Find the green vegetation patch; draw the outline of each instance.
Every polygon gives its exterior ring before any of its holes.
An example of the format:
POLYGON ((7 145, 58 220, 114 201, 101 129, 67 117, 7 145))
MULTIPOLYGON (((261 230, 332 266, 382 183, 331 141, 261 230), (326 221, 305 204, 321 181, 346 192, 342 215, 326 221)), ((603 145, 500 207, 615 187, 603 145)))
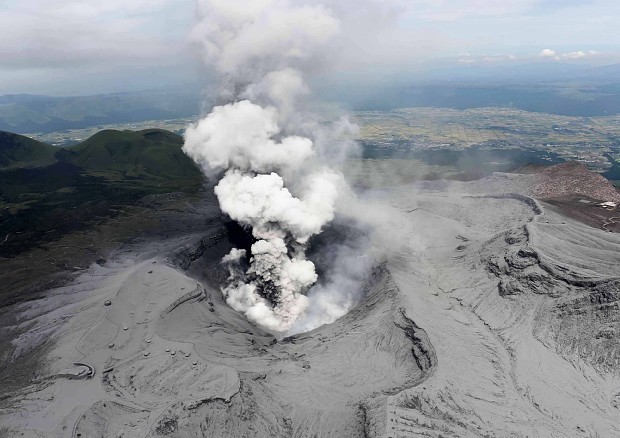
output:
POLYGON ((54 156, 57 151, 53 146, 40 142, 24 136, 3 131, 0 131, 0 169, 18 168, 27 167, 38 167, 51 164, 56 161, 54 156))
POLYGON ((114 216, 118 206, 135 205, 136 201, 148 195, 176 192, 195 193, 202 189, 205 179, 199 168, 182 151, 183 138, 175 134, 164 130, 124 131, 106 130, 71 148, 57 148, 14 134, 8 134, 0 137, 0 150, 12 151, 6 165, 0 164, 0 257, 12 257, 23 251, 56 239, 69 232, 85 228, 103 218, 114 216))

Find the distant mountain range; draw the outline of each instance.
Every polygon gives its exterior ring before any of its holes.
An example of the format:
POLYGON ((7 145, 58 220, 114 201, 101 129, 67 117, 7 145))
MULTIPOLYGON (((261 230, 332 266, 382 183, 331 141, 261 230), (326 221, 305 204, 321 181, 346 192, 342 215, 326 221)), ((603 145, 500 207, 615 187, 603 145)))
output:
POLYGON ((342 88, 331 93, 334 98, 347 103, 352 110, 363 111, 391 110, 401 108, 424 107, 448 108, 464 110, 474 108, 505 107, 540 113, 570 116, 593 117, 620 114, 620 83, 613 83, 593 85, 589 84, 559 84, 555 83, 537 84, 460 83, 446 82, 448 83, 412 84, 388 84, 360 93, 342 88))
POLYGON ((82 228, 98 218, 115 214, 115 205, 134 205, 136 201, 148 195, 175 192, 193 193, 201 189, 205 181, 202 172, 182 151, 183 140, 180 136, 165 130, 150 129, 142 131, 125 131, 105 130, 72 147, 60 148, 36 141, 22 135, 0 131, 0 243, 0 257, 12 256, 32 246, 60 236, 67 232, 82 228))
MULTIPOLYGON (((620 64, 597 67, 591 67, 562 63, 538 63, 495 66, 474 65, 437 71, 432 77, 402 73, 391 77, 340 76, 332 78, 318 77, 312 85, 324 101, 346 104, 351 110, 387 110, 410 107, 443 107, 461 109, 488 107, 510 107, 534 112, 587 117, 620 114, 620 64)), ((88 96, 58 97, 23 94, 0 96, 0 129, 21 134, 36 133, 41 134, 114 124, 196 117, 205 103, 205 95, 196 89, 180 90, 129 92, 88 96)))
POLYGON ((533 112, 571 116, 593 117, 620 114, 620 64, 594 67, 569 63, 539 63, 491 64, 476 64, 465 67, 451 67, 423 74, 395 74, 388 78, 372 77, 343 76, 316 84, 323 99, 345 103, 350 109, 358 111, 373 111, 415 107, 428 107, 462 109, 493 107, 508 107, 533 112))
POLYGON ((145 91, 141 92, 122 93, 88 96, 64 97, 56 97, 24 94, 0 96, 0 130, 22 133, 45 133, 110 124, 191 117, 198 114, 204 97, 198 91, 145 91))

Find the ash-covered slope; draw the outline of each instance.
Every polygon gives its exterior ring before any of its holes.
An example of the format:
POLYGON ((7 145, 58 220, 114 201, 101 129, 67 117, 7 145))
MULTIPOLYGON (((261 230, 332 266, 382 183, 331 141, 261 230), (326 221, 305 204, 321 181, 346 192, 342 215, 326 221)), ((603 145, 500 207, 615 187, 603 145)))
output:
MULTIPOLYGON (((551 297, 536 313, 533 328, 535 337, 576 366, 587 364, 602 375, 609 374, 617 377, 620 360, 618 337, 620 333, 620 270, 620 240, 617 236, 590 229, 551 212, 546 212, 547 221, 539 221, 526 225, 522 229, 500 237, 497 241, 491 242, 490 246, 502 245, 501 251, 486 249, 488 268, 499 280, 498 291, 503 297, 533 294, 551 297), (502 238, 507 245, 501 243, 502 238)), ((620 394, 620 388, 617 393, 609 394, 612 400, 620 394)))
POLYGON ((209 274, 204 283, 196 282, 159 258, 119 259, 103 267, 96 265, 70 286, 49 291, 46 298, 20 306, 22 316, 33 328, 15 340, 19 353, 52 342, 46 367, 34 379, 28 393, 15 395, 12 408, 5 411, 1 423, 8 431, 25 430, 33 436, 216 436, 221 437, 288 436, 365 436, 367 430, 385 431, 387 396, 416 385, 431 375, 438 362, 424 331, 408 318, 401 306, 399 290, 385 265, 377 268, 367 281, 364 300, 347 315, 336 322, 305 334, 279 340, 259 329, 225 303, 221 293, 208 284, 218 282, 220 255, 230 248, 224 229, 215 226, 201 242, 174 252, 173 258, 187 268, 196 263, 209 274), (92 367, 96 371, 93 379, 67 379, 67 369, 78 363, 92 367))
POLYGON ((217 286, 226 275, 218 261, 230 248, 226 231, 216 219, 209 222, 204 238, 147 243, 92 269, 69 286, 48 291, 44 298, 15 307, 23 332, 15 341, 17 362, 22 352, 34 349, 46 358, 46 367, 36 369, 27 391, 12 394, 3 401, 0 431, 39 437, 90 436, 345 437, 610 437, 619 435, 620 380, 617 335, 620 330, 619 289, 620 237, 569 219, 529 197, 535 185, 535 176, 499 174, 471 183, 437 182, 381 191, 381 196, 402 211, 391 228, 399 231, 400 245, 385 264, 377 268, 366 283, 364 299, 343 318, 313 331, 279 340, 251 324, 244 316, 227 306, 217 286), (75 369, 75 362, 95 367, 95 378, 67 380, 67 368, 75 369))
POLYGON ((393 423, 394 436, 523 437, 569 437, 618 436, 620 427, 617 420, 620 389, 619 361, 615 334, 619 329, 618 293, 619 237, 558 215, 542 205, 532 209, 532 202, 502 196, 478 198, 469 196, 484 187, 486 192, 507 193, 513 184, 526 194, 534 187, 532 177, 498 175, 478 182, 452 185, 441 190, 396 191, 394 200, 410 210, 410 220, 424 231, 424 238, 411 234, 412 248, 395 259, 390 267, 402 291, 413 319, 425 329, 436 352, 439 365, 433 375, 423 385, 404 391, 391 400, 388 422, 393 423))
MULTIPOLYGON (((162 320, 157 332, 172 339, 192 343, 198 356, 227 367, 240 381, 239 390, 228 403, 221 401, 200 403, 194 416, 181 413, 177 420, 180 429, 199 430, 208 436, 363 436, 367 422, 385 422, 380 412, 371 419, 366 419, 366 410, 385 409, 385 396, 416 385, 430 374, 436 364, 434 353, 424 333, 399 308, 398 289, 385 267, 380 267, 373 273, 366 287, 366 299, 346 316, 335 323, 305 334, 286 338, 280 341, 259 332, 227 307, 218 291, 207 291, 207 302, 214 305, 199 305, 189 302, 180 306, 162 320), (236 320, 236 328, 229 323, 236 320)), ((169 416, 179 415, 178 411, 171 410, 169 416)))

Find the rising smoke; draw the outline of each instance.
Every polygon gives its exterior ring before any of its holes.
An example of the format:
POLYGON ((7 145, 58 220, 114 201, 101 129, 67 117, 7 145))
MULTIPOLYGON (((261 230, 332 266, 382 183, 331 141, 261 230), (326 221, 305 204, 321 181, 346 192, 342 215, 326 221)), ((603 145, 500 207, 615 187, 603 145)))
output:
MULTIPOLYGON (((229 283, 223 290, 227 303, 259 325, 274 332, 297 332, 311 329, 342 316, 355 303, 360 280, 368 264, 359 245, 340 245, 331 249, 331 269, 320 284, 314 263, 305 257, 309 242, 334 220, 338 203, 351 194, 337 166, 354 146, 352 139, 356 128, 345 116, 330 124, 320 123, 305 109, 305 99, 310 93, 305 77, 329 64, 334 42, 346 26, 346 8, 318 1, 260 0, 246 1, 224 0, 204 0, 198 2, 198 22, 191 37, 200 44, 207 62, 218 74, 222 82, 218 99, 222 104, 186 131, 184 151, 212 175, 222 175, 215 192, 223 212, 242 225, 251 229, 254 240, 250 254, 235 248, 221 261, 230 269, 229 283)), ((358 12, 363 3, 356 3, 358 12)))

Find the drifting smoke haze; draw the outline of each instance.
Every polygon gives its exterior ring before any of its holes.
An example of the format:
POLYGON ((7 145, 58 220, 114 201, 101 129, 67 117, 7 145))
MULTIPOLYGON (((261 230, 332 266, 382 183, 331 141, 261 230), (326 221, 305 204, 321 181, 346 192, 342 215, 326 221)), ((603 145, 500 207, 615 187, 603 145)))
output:
POLYGON ((354 215, 356 202, 337 167, 356 146, 352 139, 357 128, 344 116, 332 123, 319 123, 308 109, 309 88, 304 78, 328 65, 343 31, 359 21, 359 15, 351 14, 347 23, 347 11, 375 7, 383 18, 386 10, 374 2, 356 3, 353 9, 321 2, 297 2, 272 0, 242 1, 205 0, 198 3, 199 19, 191 38, 200 44, 208 64, 219 74, 221 85, 218 101, 223 103, 186 131, 184 151, 203 167, 208 176, 222 176, 214 190, 222 211, 251 231, 255 240, 250 253, 235 248, 221 261, 230 269, 229 281, 223 292, 229 305, 257 324, 273 332, 290 333, 308 330, 333 321, 348 311, 358 300, 362 281, 372 259, 370 238, 324 246, 322 259, 329 260, 329 268, 320 280, 314 263, 306 258, 307 245, 338 215, 339 206, 347 204, 348 216, 354 215))

